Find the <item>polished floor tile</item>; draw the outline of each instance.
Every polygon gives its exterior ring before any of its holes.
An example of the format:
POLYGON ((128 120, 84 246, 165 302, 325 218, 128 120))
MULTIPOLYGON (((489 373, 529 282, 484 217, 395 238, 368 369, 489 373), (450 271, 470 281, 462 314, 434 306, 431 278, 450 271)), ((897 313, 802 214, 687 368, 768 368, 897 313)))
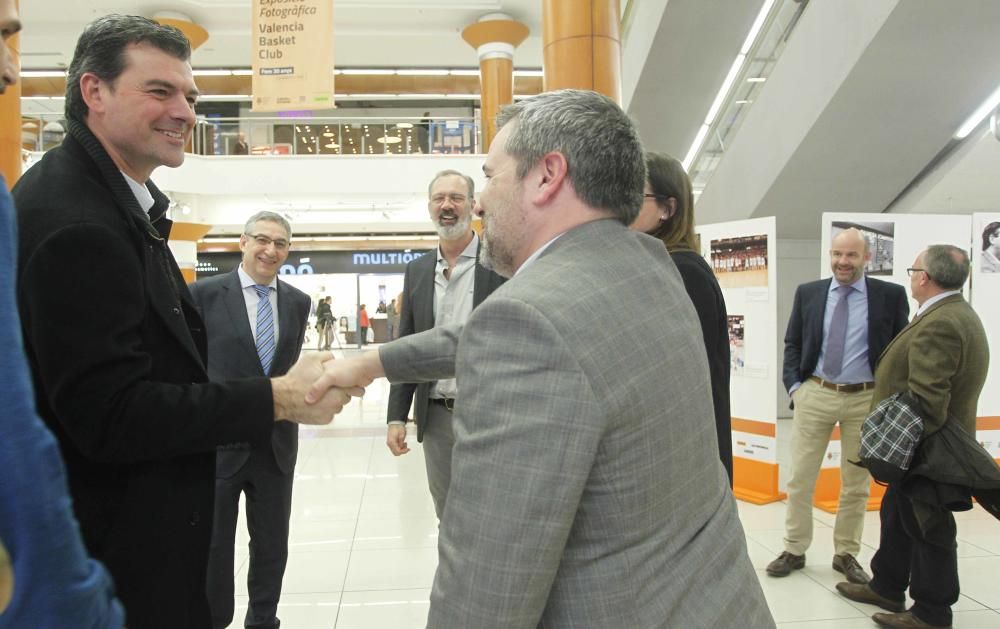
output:
MULTIPOLYGON (((283 629, 415 629, 425 627, 437 558, 437 522, 427 487, 422 449, 413 430, 408 438, 411 453, 394 458, 385 445, 385 411, 388 389, 382 381, 373 385, 363 400, 353 400, 331 426, 301 428, 290 528, 290 553, 279 611, 283 629)), ((862 629, 875 627, 869 616, 879 608, 847 601, 834 588, 843 577, 832 569, 834 515, 814 510, 814 541, 807 553, 807 568, 781 579, 767 577, 763 568, 783 550, 785 503, 779 502, 766 505, 738 504, 750 558, 780 629, 862 629)), ((958 548, 962 596, 954 608, 954 627, 961 629, 1000 629, 1000 590, 994 583, 1000 571, 1000 523, 982 509, 958 514, 958 548)), ((245 520, 240 516, 236 551, 236 616, 233 628, 241 627, 247 604, 246 583, 248 560, 245 520)), ((865 528, 859 559, 866 569, 879 541, 878 512, 867 513, 865 528)), ((778 425, 779 463, 790 445, 783 437, 791 423, 783 420, 778 425)))

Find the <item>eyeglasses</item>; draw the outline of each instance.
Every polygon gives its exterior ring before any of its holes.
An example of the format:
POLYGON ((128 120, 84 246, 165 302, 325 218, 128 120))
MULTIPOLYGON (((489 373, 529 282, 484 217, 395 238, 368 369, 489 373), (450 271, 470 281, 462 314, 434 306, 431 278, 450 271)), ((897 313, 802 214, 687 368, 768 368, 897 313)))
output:
POLYGON ((909 277, 912 277, 913 272, 922 272, 926 273, 926 270, 921 268, 907 268, 906 271, 909 277))
POLYGON ((450 201, 453 205, 460 206, 465 204, 467 199, 466 195, 454 194, 449 195, 436 195, 431 198, 431 203, 436 206, 442 206, 446 201, 450 201))
POLYGON ((647 198, 659 200, 666 200, 672 197, 668 195, 664 195, 652 193, 644 193, 644 198, 647 198))
POLYGON ((273 243, 277 250, 287 250, 290 245, 290 241, 283 239, 273 239, 261 234, 252 234, 246 233, 247 236, 254 239, 257 244, 262 247, 266 247, 273 243))

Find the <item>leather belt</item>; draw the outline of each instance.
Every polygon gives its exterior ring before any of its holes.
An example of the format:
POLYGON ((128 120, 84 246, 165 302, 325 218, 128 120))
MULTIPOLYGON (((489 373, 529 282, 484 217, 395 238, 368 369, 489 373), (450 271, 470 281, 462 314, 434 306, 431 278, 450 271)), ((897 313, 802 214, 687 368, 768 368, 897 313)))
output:
POLYGON ((815 382, 825 388, 842 393, 852 393, 870 390, 874 387, 874 382, 870 382, 850 384, 838 384, 824 380, 816 376, 810 376, 809 380, 815 382))
POLYGON ((454 410, 455 398, 431 398, 429 402, 443 406, 450 412, 454 410))

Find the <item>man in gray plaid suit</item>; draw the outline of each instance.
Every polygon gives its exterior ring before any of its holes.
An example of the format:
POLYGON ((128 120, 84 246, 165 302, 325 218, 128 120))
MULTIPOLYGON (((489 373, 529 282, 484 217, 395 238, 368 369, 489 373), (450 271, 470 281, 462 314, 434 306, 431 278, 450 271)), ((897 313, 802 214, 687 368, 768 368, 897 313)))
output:
POLYGON ((393 383, 457 377, 463 394, 454 409, 452 477, 439 535, 439 563, 431 595, 429 628, 559 628, 774 627, 750 560, 727 476, 718 460, 708 370, 698 321, 675 266, 660 241, 627 229, 641 206, 645 169, 642 147, 632 124, 616 103, 593 92, 566 90, 546 93, 505 108, 484 166, 487 183, 474 210, 483 220, 483 261, 511 279, 476 308, 465 326, 444 326, 394 342, 353 360, 332 361, 312 391, 337 383, 365 384, 384 373, 393 383), (621 312, 630 312, 630 326, 620 327, 621 312))

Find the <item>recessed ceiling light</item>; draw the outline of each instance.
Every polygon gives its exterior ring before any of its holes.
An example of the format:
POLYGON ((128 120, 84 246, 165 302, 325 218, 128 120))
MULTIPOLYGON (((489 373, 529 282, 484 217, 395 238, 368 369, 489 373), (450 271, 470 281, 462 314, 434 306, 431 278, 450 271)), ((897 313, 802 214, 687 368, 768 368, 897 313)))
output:
POLYGON ((21 78, 49 78, 64 77, 67 72, 60 70, 36 70, 38 71, 25 70, 20 73, 21 78))
POLYGON ((385 136, 387 137, 381 137, 377 138, 378 142, 386 144, 394 144, 402 142, 401 138, 393 136, 385 136))

